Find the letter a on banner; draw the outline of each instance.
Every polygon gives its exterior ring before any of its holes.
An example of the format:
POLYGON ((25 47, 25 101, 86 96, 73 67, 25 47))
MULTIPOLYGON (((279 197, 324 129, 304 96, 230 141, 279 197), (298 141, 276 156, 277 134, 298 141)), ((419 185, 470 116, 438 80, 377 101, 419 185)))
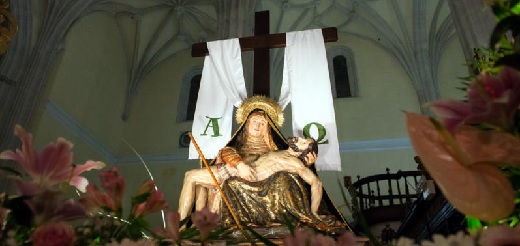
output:
MULTIPOLYGON (((231 137, 233 117, 233 106, 238 107, 247 96, 242 66, 240 45, 238 39, 225 40, 215 41, 207 43, 209 54, 205 59, 196 107, 192 129, 192 135, 197 142, 204 156, 210 159, 214 158, 231 137)), ((190 143, 189 154, 189 159, 198 159, 199 155, 192 143, 190 143)))

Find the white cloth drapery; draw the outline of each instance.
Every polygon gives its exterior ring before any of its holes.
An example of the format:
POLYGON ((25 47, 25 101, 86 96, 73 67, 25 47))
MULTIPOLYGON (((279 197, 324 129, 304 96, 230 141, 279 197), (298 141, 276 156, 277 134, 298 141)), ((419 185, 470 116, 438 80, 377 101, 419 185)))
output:
MULTIPOLYGON (((205 158, 210 159, 214 158, 231 137, 233 118, 233 106, 238 107, 247 96, 242 66, 240 45, 238 39, 232 39, 215 41, 206 43, 210 54, 205 58, 192 129, 192 134, 200 148, 205 158)), ((192 142, 190 143, 189 154, 189 159, 198 159, 199 155, 192 142)))
POLYGON ((316 163, 317 170, 334 170, 341 171, 341 163, 339 151, 339 145, 337 137, 337 130, 335 118, 325 46, 321 29, 315 29, 306 31, 290 32, 286 34, 286 44, 284 62, 283 79, 279 102, 284 109, 290 101, 291 102, 292 112, 292 120, 293 134, 296 136, 310 136, 318 140, 319 145, 319 154, 316 163))
MULTIPOLYGON (((325 47, 321 29, 286 33, 286 43, 283 76, 283 80, 279 102, 284 109, 290 101, 292 108, 293 132, 294 136, 311 136, 319 141, 319 154, 316 164, 317 170, 341 170, 341 164, 335 119, 325 47)), ((214 158, 231 137, 233 117, 233 106, 238 107, 247 96, 242 66, 240 45, 238 39, 207 42, 209 54, 205 59, 192 130, 193 135, 205 157, 209 159, 214 158)), ((189 159, 197 159, 199 156, 192 143, 190 143, 189 159)))

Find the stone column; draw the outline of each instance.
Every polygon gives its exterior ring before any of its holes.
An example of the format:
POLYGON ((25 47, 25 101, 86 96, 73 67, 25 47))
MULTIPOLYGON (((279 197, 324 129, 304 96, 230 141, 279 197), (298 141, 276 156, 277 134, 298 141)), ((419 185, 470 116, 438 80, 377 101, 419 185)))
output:
MULTIPOLYGON (((13 149, 19 147, 19 142, 13 134, 15 124, 19 124, 29 131, 34 131, 33 126, 37 120, 36 113, 43 108, 42 102, 46 99, 41 97, 47 85, 46 75, 53 63, 57 53, 61 50, 67 33, 72 25, 87 12, 89 7, 97 0, 55 0, 39 5, 43 8, 40 25, 34 25, 32 17, 34 5, 34 0, 16 0, 11 3, 11 10, 20 23, 18 37, 14 38, 6 54, 0 62, 0 73, 15 81, 15 85, 0 84, 0 97, 2 101, 0 105, 0 150, 13 149), (39 26, 38 35, 33 45, 31 45, 31 35, 34 27, 39 26)), ((9 189, 8 183, 4 180, 0 184, 1 188, 9 189)))
POLYGON ((473 58, 473 49, 489 45, 489 38, 496 24, 496 19, 489 6, 485 2, 485 0, 448 0, 449 7, 459 36, 466 60, 471 62, 473 58))

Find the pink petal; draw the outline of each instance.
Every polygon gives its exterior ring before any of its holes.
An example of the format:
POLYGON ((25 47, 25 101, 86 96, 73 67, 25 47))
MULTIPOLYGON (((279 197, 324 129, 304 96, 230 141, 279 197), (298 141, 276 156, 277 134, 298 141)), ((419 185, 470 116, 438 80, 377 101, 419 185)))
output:
POLYGON ((141 185, 137 194, 139 195, 141 194, 150 193, 154 191, 156 187, 155 182, 154 180, 148 179, 149 180, 145 180, 142 185, 141 185))
POLYGON ((33 196, 37 194, 40 190, 39 186, 32 182, 23 180, 23 179, 16 177, 14 180, 16 188, 17 188, 19 194, 25 196, 33 196))
POLYGON ((58 138, 57 142, 48 144, 38 155, 38 161, 36 161, 34 169, 36 173, 34 174, 44 176, 44 178, 48 177, 50 180, 56 183, 66 181, 70 178, 71 174, 71 170, 72 160, 73 156, 71 151, 73 144, 66 140, 62 138, 58 138))
POLYGON ((63 205, 59 211, 58 210, 56 216, 55 220, 63 220, 67 221, 74 220, 87 217, 86 216, 86 212, 84 208, 79 204, 75 203, 71 200, 67 200, 69 201, 65 201, 63 205))
POLYGON ((87 210, 92 211, 99 208, 107 208, 111 211, 117 211, 115 203, 111 197, 106 194, 101 192, 96 185, 92 184, 88 184, 86 188, 86 193, 82 194, 78 201, 84 206, 87 210))
POLYGON ((337 245, 346 245, 344 246, 353 245, 351 246, 357 245, 357 241, 355 236, 350 232, 346 232, 340 236, 337 240, 337 245))
POLYGON ((466 126, 461 126, 454 135, 461 148, 466 154, 470 162, 473 163, 485 162, 501 166, 511 165, 520 166, 520 139, 510 134, 498 131, 483 131, 474 127, 466 126))
POLYGON ((166 214, 166 227, 171 237, 174 241, 178 241, 180 238, 180 233, 179 229, 180 223, 180 215, 178 212, 174 211, 171 211, 166 214))
POLYGON ((139 217, 142 216, 159 211, 165 208, 167 208, 167 205, 164 198, 164 194, 162 192, 154 190, 147 200, 136 207, 136 209, 134 213, 135 217, 139 217))
POLYGON ((26 153, 28 163, 32 163, 36 158, 36 152, 33 150, 32 145, 32 135, 24 130, 20 125, 16 125, 15 128, 15 135, 19 137, 22 143, 22 152, 26 153))
POLYGON ((116 167, 114 167, 110 170, 108 170, 99 172, 99 176, 103 187, 106 193, 113 199, 115 203, 117 208, 120 208, 121 206, 124 193, 125 183, 124 177, 119 175, 116 167))
POLYGON ((464 214, 478 218, 487 221, 494 221, 505 218, 513 211, 514 205, 514 192, 511 184, 505 175, 496 167, 484 162, 476 163, 471 163, 471 166, 465 166, 461 163, 460 158, 453 155, 451 147, 446 145, 445 140, 440 136, 439 132, 432 124, 427 117, 411 113, 407 113, 407 124, 410 137, 413 146, 429 173, 434 179, 439 186, 445 196, 452 205, 464 214))
POLYGON ((193 213, 192 212, 191 219, 192 221, 195 226, 200 232, 201 238, 206 238, 209 233, 213 230, 218 228, 219 220, 220 218, 218 214, 214 213, 213 213, 206 207, 201 210, 193 213))
POLYGON ((520 245, 520 226, 517 225, 516 227, 512 228, 507 225, 500 225, 496 226, 492 226, 482 230, 479 240, 479 245, 491 245, 489 246, 495 245, 499 246, 500 245, 520 245))
POLYGON ((471 106, 467 103, 461 101, 451 100, 440 100, 427 104, 427 105, 437 116, 443 119, 443 122, 448 131, 453 131, 457 127, 464 122, 464 121, 472 112, 471 106))
POLYGON ((520 98, 516 97, 520 95, 520 76, 518 70, 515 69, 511 67, 505 66, 501 71, 499 75, 499 76, 501 83, 500 83, 503 87, 502 91, 503 90, 513 89, 512 90, 512 97, 517 100, 520 98))
POLYGON ((88 186, 89 182, 85 177, 79 176, 73 176, 69 182, 70 185, 73 186, 80 191, 84 193, 86 192, 86 187, 88 186))
POLYGON ((73 176, 75 176, 79 175, 84 172, 89 171, 93 169, 97 169, 98 170, 103 168, 106 166, 103 162, 90 160, 84 163, 85 164, 76 165, 73 171, 73 176))
POLYGON ((20 162, 19 156, 14 152, 11 150, 6 150, 0 153, 0 159, 7 160, 14 160, 18 162, 20 162))
POLYGON ((40 226, 35 229, 30 236, 33 246, 54 245, 75 245, 76 237, 74 229, 70 224, 63 222, 56 223, 47 223, 40 226))
POLYGON ((78 175, 86 171, 88 171, 94 169, 100 169, 106 166, 103 162, 88 161, 84 164, 76 166, 73 171, 72 177, 69 182, 70 185, 75 187, 82 192, 85 192, 87 184, 89 183, 87 179, 78 175))

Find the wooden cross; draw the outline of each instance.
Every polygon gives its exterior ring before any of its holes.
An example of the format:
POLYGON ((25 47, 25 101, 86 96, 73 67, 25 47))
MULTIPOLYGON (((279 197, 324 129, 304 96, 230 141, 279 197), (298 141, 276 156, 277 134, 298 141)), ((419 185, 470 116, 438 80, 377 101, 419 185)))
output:
MULTIPOLYGON (((282 48, 286 46, 286 37, 285 33, 269 34, 269 11, 255 12, 255 36, 239 38, 240 45, 242 51, 254 51, 253 92, 254 95, 263 95, 269 97, 270 83, 269 49, 276 48, 282 48)), ((201 43, 192 44, 192 57, 203 57, 209 54, 206 41, 201 43)), ((322 28, 324 42, 336 42, 338 39, 337 31, 336 27, 322 28)))

